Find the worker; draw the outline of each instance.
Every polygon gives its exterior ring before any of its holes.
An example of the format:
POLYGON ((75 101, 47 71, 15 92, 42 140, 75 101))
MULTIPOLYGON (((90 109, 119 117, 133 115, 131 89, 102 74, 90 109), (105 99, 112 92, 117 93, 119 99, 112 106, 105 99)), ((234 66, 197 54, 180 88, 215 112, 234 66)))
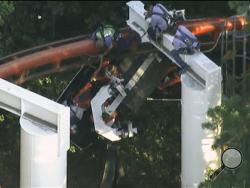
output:
POLYGON ((91 79, 91 81, 96 79, 95 78, 99 73, 102 67, 103 61, 104 56, 113 48, 114 44, 117 40, 118 36, 116 31, 112 25, 102 25, 97 28, 97 30, 92 34, 91 39, 97 42, 96 43, 97 48, 104 52, 99 55, 100 61, 100 62, 99 66, 93 75, 91 79))
POLYGON ((171 54, 175 60, 176 62, 182 69, 180 72, 181 74, 186 72, 189 68, 189 65, 188 65, 181 59, 180 54, 186 54, 190 55, 194 54, 197 49, 199 52, 199 43, 197 38, 185 27, 181 25, 179 25, 173 40, 172 45, 173 43, 174 48, 171 52, 171 54))
POLYGON ((146 14, 145 18, 151 17, 151 19, 148 30, 147 31, 150 38, 158 42, 161 40, 163 32, 165 32, 168 28, 170 23, 171 17, 170 13, 168 11, 163 5, 158 3, 154 6, 151 5, 148 12, 146 14))
POLYGON ((141 42, 141 38, 140 35, 138 35, 135 31, 131 30, 126 30, 121 32, 120 32, 117 39, 117 44, 116 49, 117 47, 117 53, 125 53, 131 50, 136 50, 138 48, 138 44, 142 43, 141 42))
POLYGON ((106 52, 106 50, 110 50, 113 46, 114 41, 116 41, 117 37, 116 31, 112 25, 106 25, 102 26, 102 25, 98 27, 96 31, 92 34, 91 39, 95 41, 98 48, 104 49, 106 52))

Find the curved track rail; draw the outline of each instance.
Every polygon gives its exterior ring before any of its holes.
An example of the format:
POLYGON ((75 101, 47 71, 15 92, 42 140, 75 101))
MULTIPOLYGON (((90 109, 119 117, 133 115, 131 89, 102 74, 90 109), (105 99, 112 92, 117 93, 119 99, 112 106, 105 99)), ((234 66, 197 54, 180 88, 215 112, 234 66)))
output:
MULTIPOLYGON (((88 39, 90 35, 81 35, 78 36, 41 45, 31 48, 14 53, 4 57, 0 58, 0 77, 7 79, 18 84, 21 84, 27 81, 46 75, 77 69, 81 67, 86 60, 86 56, 98 56, 99 51, 92 40, 88 39)), ((233 18, 237 19, 236 20, 236 29, 241 30, 245 23, 242 16, 237 16, 224 19, 226 18, 209 18, 188 20, 177 23, 184 25, 191 30, 194 34, 199 35, 205 34, 212 33, 212 39, 209 41, 201 41, 201 47, 203 48, 212 47, 214 50, 214 46, 217 45, 216 40, 223 29, 232 30, 232 26, 233 18)), ((129 27, 125 27, 120 29, 121 32, 128 31, 129 27)))
POLYGON ((51 48, 60 46, 66 44, 70 43, 75 42, 89 38, 88 37, 88 35, 82 35, 78 36, 66 39, 53 42, 37 46, 27 49, 14 53, 8 55, 4 57, 0 58, 0 64, 4 63, 5 62, 13 60, 17 58, 21 58, 22 57, 30 54, 33 53, 44 50, 51 48))

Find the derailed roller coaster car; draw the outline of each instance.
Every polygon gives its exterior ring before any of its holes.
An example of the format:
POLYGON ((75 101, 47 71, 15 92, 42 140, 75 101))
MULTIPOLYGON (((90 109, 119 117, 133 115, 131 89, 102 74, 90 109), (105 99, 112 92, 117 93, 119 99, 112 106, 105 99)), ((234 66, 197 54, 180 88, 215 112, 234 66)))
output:
MULTIPOLYGON (((169 65, 166 63, 159 62, 157 59, 158 54, 151 54, 146 58, 144 53, 135 57, 122 59, 120 62, 114 61, 115 63, 110 62, 105 64, 93 82, 92 76, 95 71, 95 68, 87 65, 81 68, 66 88, 58 99, 57 102, 67 105, 71 107, 71 139, 80 146, 85 146, 84 142, 93 137, 94 131, 103 136, 103 133, 94 125, 93 119, 93 110, 90 103, 97 95, 103 87, 110 85, 111 87, 112 76, 119 79, 124 79, 123 83, 130 83, 140 71, 141 77, 136 80, 135 87, 131 87, 131 92, 127 89, 124 90, 127 96, 119 104, 113 113, 107 114, 103 111, 102 117, 107 127, 111 128, 112 131, 120 137, 118 140, 124 137, 128 137, 132 134, 136 132, 136 130, 132 128, 131 122, 123 116, 126 116, 125 111, 128 110, 136 113, 144 101, 157 87, 159 85, 163 75, 165 74, 165 70, 169 65), (135 131, 129 133, 128 129, 135 131), (144 72, 141 73, 142 68, 144 68, 144 72), (152 59, 148 63, 147 59, 152 59), (148 64, 146 68, 144 66, 148 64)), ((112 103, 119 96, 119 92, 113 87, 113 96, 108 98, 102 105, 103 109, 112 103)), ((105 137, 109 139, 108 136, 104 136, 105 137)))

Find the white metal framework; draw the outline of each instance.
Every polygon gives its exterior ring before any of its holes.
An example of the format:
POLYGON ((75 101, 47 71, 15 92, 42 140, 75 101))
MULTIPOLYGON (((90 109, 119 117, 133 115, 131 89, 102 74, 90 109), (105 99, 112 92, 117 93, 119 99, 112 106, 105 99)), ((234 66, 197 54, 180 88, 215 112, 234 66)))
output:
MULTIPOLYGON (((182 183, 182 187, 197 187, 200 182, 204 181, 205 170, 209 167, 214 169, 218 167, 220 160, 218 157, 219 153, 211 149, 215 136, 219 132, 213 132, 202 129, 202 123, 207 120, 206 115, 208 109, 220 104, 221 98, 221 68, 218 66, 202 53, 196 50, 196 53, 192 55, 181 55, 181 58, 193 69, 181 77, 182 85, 182 161, 181 173, 182 183)), ((148 38, 147 30, 149 26, 150 19, 146 20, 145 17, 146 10, 144 8, 144 4, 140 1, 131 1, 127 3, 129 10, 129 19, 127 20, 127 24, 142 37, 142 42, 149 42, 165 55, 173 62, 179 66, 169 52, 174 49, 172 42, 174 37, 167 33, 163 34, 162 44, 157 44, 148 38)))
MULTIPOLYGON (((111 97, 112 97, 111 91, 112 89, 110 84, 102 87, 91 101, 91 105, 94 122, 95 129, 97 133, 108 139, 112 141, 117 141, 121 139, 121 131, 119 131, 115 128, 112 128, 111 125, 107 125, 110 123, 105 123, 102 117, 103 111, 104 113, 103 106, 104 102, 111 97)), ((149 54, 149 55, 146 59, 138 69, 133 76, 128 82, 124 88, 122 84, 118 84, 115 89, 119 90, 119 92, 115 99, 113 101, 107 108, 106 112, 111 115, 116 110, 127 95, 125 91, 125 90, 130 91, 136 84, 143 75, 144 73, 148 68, 157 58, 155 54, 149 54)), ((134 135, 134 133, 137 133, 137 129, 132 127, 131 121, 128 125, 128 136, 130 137, 134 135)), ((112 124, 114 123, 113 121, 112 124)))
MULTIPOLYGON (((142 42, 149 42, 153 45, 160 51, 167 56, 170 60, 178 65, 170 54, 170 51, 174 49, 172 42, 174 37, 166 32, 163 36, 162 45, 157 44, 153 41, 148 38, 147 30, 149 26, 150 19, 146 21, 145 16, 146 11, 144 8, 144 4, 140 1, 131 1, 126 4, 129 6, 129 20, 127 20, 127 23, 131 29, 132 29, 142 36, 142 42)), ((189 73, 190 76, 194 77, 194 79, 198 81, 207 88, 212 87, 216 82, 216 84, 221 82, 221 68, 218 66, 202 53, 197 51, 194 55, 181 55, 181 57, 191 68, 194 73, 195 74, 189 73), (199 77, 204 81, 199 81, 195 76, 199 77)))
POLYGON ((55 102, 44 97, 15 85, 0 78, 0 108, 4 109, 19 116, 20 116, 21 134, 21 138, 20 187, 66 187, 67 163, 67 151, 70 146, 70 113, 69 108, 55 102))

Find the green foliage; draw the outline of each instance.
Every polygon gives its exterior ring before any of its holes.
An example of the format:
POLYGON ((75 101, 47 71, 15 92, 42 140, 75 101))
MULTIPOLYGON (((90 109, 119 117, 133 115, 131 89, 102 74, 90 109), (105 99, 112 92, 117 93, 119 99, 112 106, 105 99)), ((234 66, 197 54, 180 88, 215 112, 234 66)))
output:
POLYGON ((125 175, 121 178, 120 183, 126 180, 132 179, 134 177, 138 178, 136 182, 131 182, 131 185, 138 187, 180 187, 180 180, 179 176, 180 172, 180 106, 181 107, 179 103, 151 103, 149 102, 142 107, 138 116, 134 117, 134 123, 138 128, 138 135, 129 140, 124 140, 120 149, 120 163, 125 175))
MULTIPOLYGON (((0 41, 3 48, 3 54, 6 55, 16 51, 59 39, 81 35, 92 32, 98 24, 105 23, 109 23, 118 27, 125 26, 126 15, 127 13, 126 6, 126 2, 117 1, 119 2, 106 3, 102 1, 98 2, 98 7, 96 2, 89 1, 87 2, 75 1, 71 2, 55 1, 38 1, 35 3, 31 1, 15 1, 13 4, 16 10, 6 19, 6 23, 3 28, 3 35, 0 41)), ((4 5, 7 4, 4 0, 4 5)))
POLYGON ((71 153, 75 153, 77 150, 75 146, 73 145, 71 145, 69 150, 71 153))
POLYGON ((70 80, 67 80, 61 76, 46 76, 35 80, 33 80, 27 83, 25 83, 24 87, 39 94, 44 96, 53 100, 56 100, 59 96, 63 90, 67 85, 69 81, 70 80))
POLYGON ((250 165, 248 161, 250 157, 250 150, 249 146, 250 142, 250 129, 249 125, 250 119, 250 97, 242 97, 237 95, 230 98, 223 98, 221 106, 214 109, 209 109, 208 115, 211 119, 210 123, 203 124, 207 128, 215 128, 222 127, 222 131, 220 136, 216 140, 213 146, 214 148, 235 147, 239 149, 243 153, 244 161, 242 165, 237 169, 233 171, 228 170, 224 170, 218 177, 214 182, 208 180, 201 186, 208 187, 216 187, 220 186, 227 187, 249 187, 250 185, 249 177, 250 171, 250 165))
POLYGON ((0 145, 0 186, 5 187, 18 187, 19 177, 19 170, 18 170, 20 158, 19 159, 20 149, 20 134, 19 129, 20 131, 19 122, 17 116, 13 116, 13 114, 0 110, 0 114, 2 114, 0 117, 1 121, 0 122, 0 140, 1 138, 0 145), (14 177, 14 182, 13 180, 14 177))
MULTIPOLYGON (((0 43, 1 41, 3 36, 1 35, 3 35, 2 30, 2 26, 4 25, 5 21, 5 20, 14 10, 14 6, 12 2, 8 1, 0 1, 0 43)), ((1 43, 0 48, 0 58, 4 52, 4 49, 1 43)))
POLYGON ((250 9, 250 2, 248 1, 229 1, 228 3, 230 8, 236 10, 237 13, 239 14, 243 14, 250 9))
MULTIPOLYGON (((249 20, 250 16, 250 1, 229 1, 228 3, 230 8, 234 10, 236 10, 237 14, 243 15, 247 17, 247 20, 249 20)), ((249 26, 245 28, 245 32, 248 33, 250 33, 250 28, 249 26)))
POLYGON ((14 11, 14 9, 13 2, 7 1, 0 1, 0 25, 1 27, 4 23, 5 18, 14 11))
POLYGON ((4 121, 4 115, 2 113, 0 116, 0 123, 4 121))

